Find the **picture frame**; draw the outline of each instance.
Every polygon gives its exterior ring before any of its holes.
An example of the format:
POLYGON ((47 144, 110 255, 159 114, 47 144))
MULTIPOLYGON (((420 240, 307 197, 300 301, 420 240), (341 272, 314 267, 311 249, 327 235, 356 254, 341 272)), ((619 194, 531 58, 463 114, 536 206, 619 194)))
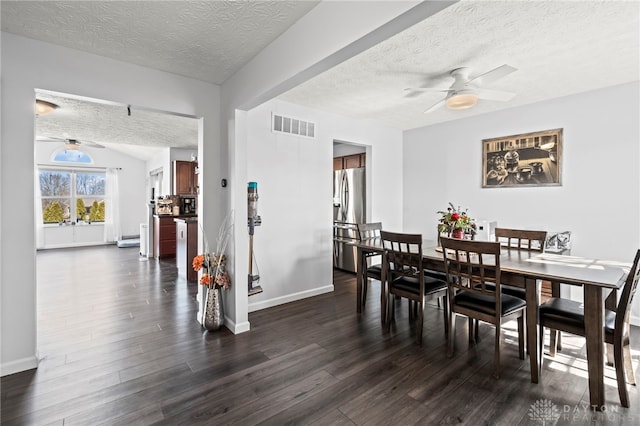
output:
POLYGON ((488 188, 558 186, 562 186, 562 162, 563 128, 533 132, 487 139, 482 139, 482 188, 488 188))

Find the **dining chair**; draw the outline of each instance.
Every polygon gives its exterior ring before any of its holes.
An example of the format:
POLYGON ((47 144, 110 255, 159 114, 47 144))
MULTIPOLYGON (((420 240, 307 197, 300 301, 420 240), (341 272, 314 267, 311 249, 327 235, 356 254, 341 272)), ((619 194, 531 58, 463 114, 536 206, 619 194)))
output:
MULTIPOLYGON (((500 261, 500 243, 494 242, 463 240, 441 237, 441 242, 448 286, 449 315, 448 320, 448 357, 452 357, 454 352, 455 330, 455 323, 456 315, 463 315, 475 320, 489 323, 495 326, 495 337, 493 377, 497 379, 500 373, 500 352, 502 323, 516 319, 518 323, 518 331, 519 355, 520 359, 524 359, 524 320, 526 308, 526 301, 502 292, 500 261)), ((473 334, 470 322, 469 327, 469 335, 473 334)))
POLYGON ((442 280, 425 275, 423 265, 422 234, 409 234, 381 231, 381 236, 383 248, 383 282, 385 282, 386 298, 387 332, 395 316, 395 304, 393 298, 397 297, 409 299, 409 319, 415 318, 414 312, 417 311, 418 321, 416 335, 416 343, 421 346, 423 333, 424 311, 427 301, 440 297, 445 297, 444 310, 444 320, 445 336, 447 332, 447 305, 446 301, 447 283, 442 280), (412 306, 412 301, 417 307, 412 306))
MULTIPOLYGON (((510 250, 517 250, 531 252, 543 252, 547 235, 546 231, 527 230, 517 229, 495 228, 495 241, 500 243, 504 247, 510 250)), ((526 300, 526 293, 525 289, 504 285, 502 288, 503 293, 526 300)))
MULTIPOLYGON (((609 345, 613 345, 613 359, 616 372, 618 391, 622 407, 629 408, 629 397, 626 385, 625 374, 630 384, 635 385, 635 381, 630 350, 629 333, 629 319, 631 303, 636 292, 640 276, 640 249, 636 253, 632 268, 629 272, 623 287, 622 294, 614 310, 605 309, 604 318, 604 341, 609 345)), ((562 298, 551 298, 539 307, 540 350, 542 354, 544 332, 544 328, 558 330, 585 337, 585 317, 583 304, 573 300, 562 298)), ((551 346, 555 342, 550 341, 551 346)))
MULTIPOLYGON (((363 274, 363 284, 361 305, 365 307, 368 287, 369 285, 369 278, 381 281, 382 269, 381 263, 371 264, 371 259, 376 256, 380 256, 380 253, 374 252, 366 252, 363 259, 364 264, 359 266, 365 269, 365 274, 363 274)), ((358 239, 361 241, 367 239, 380 237, 380 232, 382 229, 382 222, 376 222, 374 223, 358 223, 357 226, 358 239)))

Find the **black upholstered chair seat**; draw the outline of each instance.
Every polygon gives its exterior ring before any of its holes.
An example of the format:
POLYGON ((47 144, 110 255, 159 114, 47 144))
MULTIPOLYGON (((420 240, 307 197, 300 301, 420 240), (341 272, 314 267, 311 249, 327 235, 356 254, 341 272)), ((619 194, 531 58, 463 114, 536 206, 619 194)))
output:
POLYGON ((425 277, 429 277, 441 280, 446 282, 446 273, 427 269, 424 269, 423 272, 425 276, 425 277))
MULTIPOLYGON (((539 316, 551 320, 564 323, 578 327, 583 328, 585 323, 584 316, 584 304, 573 300, 560 298, 551 298, 539 307, 539 316)), ((605 332, 609 334, 614 334, 616 312, 606 309, 605 312, 605 332)))
MULTIPOLYGON (((420 290, 419 278, 402 276, 395 279, 391 282, 391 286, 396 289, 418 294, 420 290)), ((425 295, 427 295, 441 291, 447 288, 447 284, 446 281, 441 280, 426 276, 425 275, 424 280, 425 295)))
MULTIPOLYGON (((522 299, 522 300, 526 300, 526 290, 521 288, 503 285, 501 287, 503 295, 505 294, 522 299)), ((492 283, 486 283, 485 287, 491 291, 495 291, 495 285, 492 283)))
MULTIPOLYGON (((495 306, 496 302, 494 297, 484 294, 480 294, 469 291, 462 291, 455 295, 455 304, 460 306, 482 312, 491 315, 495 315, 495 306)), ((504 316, 521 309, 526 306, 526 302, 519 298, 504 294, 501 295, 501 315, 504 316)))
POLYGON ((381 280, 382 270, 382 265, 380 264, 376 264, 368 267, 366 271, 366 275, 371 278, 378 279, 376 280, 381 280))

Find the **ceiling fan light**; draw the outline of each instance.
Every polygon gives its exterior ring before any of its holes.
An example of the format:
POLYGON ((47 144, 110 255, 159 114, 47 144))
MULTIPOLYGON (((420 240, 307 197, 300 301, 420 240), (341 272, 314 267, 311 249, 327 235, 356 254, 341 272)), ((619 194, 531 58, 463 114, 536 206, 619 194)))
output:
POLYGON ((35 107, 35 111, 36 115, 40 116, 48 114, 52 112, 59 107, 55 104, 54 103, 42 100, 36 99, 35 107))
POLYGON ((457 110, 466 109, 472 107, 476 104, 478 100, 478 96, 474 93, 460 93, 452 96, 446 100, 446 106, 450 109, 457 110))

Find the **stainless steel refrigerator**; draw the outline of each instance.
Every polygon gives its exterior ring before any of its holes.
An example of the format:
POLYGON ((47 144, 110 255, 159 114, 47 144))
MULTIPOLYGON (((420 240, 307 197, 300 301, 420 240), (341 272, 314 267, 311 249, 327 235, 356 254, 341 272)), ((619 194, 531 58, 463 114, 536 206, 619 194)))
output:
POLYGON ((355 246, 347 244, 358 240, 356 223, 365 223, 365 200, 366 184, 364 168, 353 168, 334 171, 334 194, 333 198, 334 214, 334 267, 352 272, 357 272, 357 254, 355 246))

